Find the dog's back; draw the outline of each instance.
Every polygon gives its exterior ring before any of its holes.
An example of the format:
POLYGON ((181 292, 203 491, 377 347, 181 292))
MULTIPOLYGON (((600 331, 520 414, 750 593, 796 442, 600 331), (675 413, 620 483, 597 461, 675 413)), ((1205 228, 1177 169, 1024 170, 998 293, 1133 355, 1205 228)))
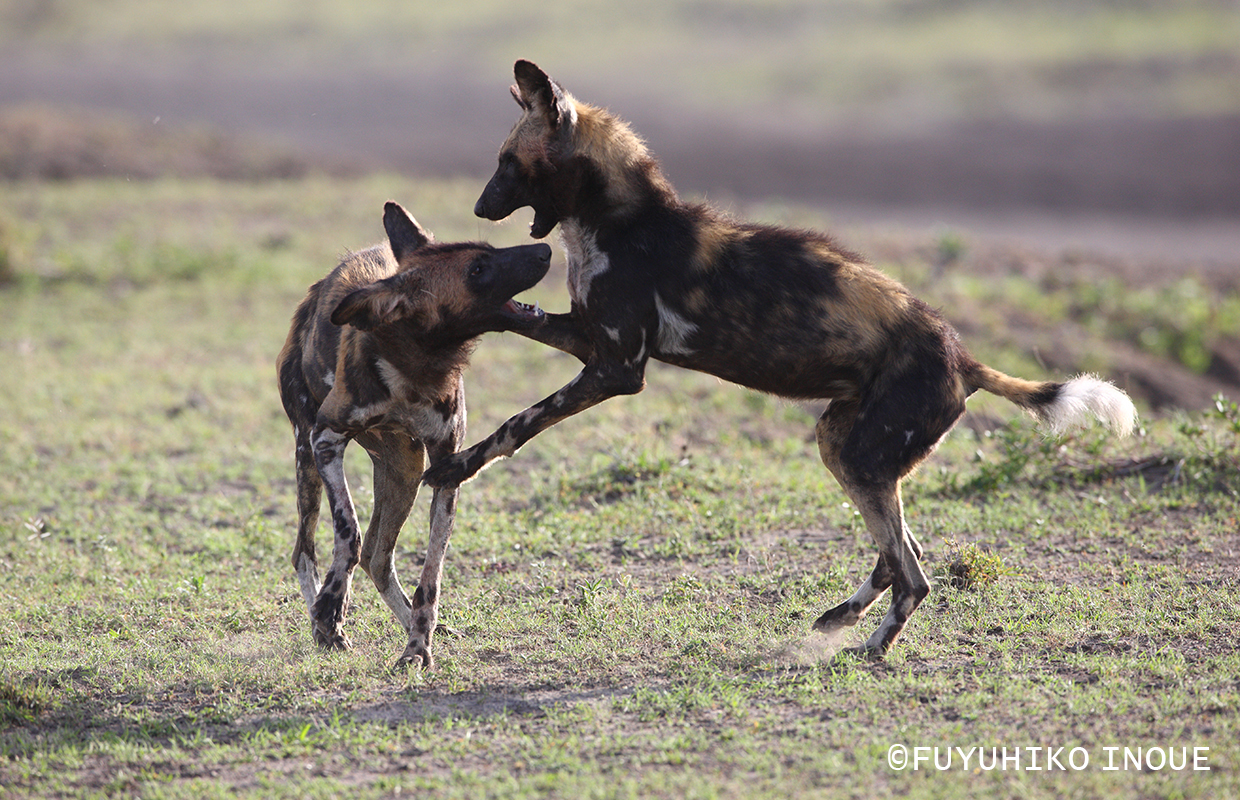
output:
POLYGON ((351 253, 326 276, 311 286, 294 314, 289 333, 278 360, 278 379, 285 408, 291 419, 294 415, 293 403, 299 415, 305 415, 305 398, 313 398, 316 411, 334 384, 342 331, 349 330, 331 323, 332 312, 346 296, 359 289, 395 274, 398 266, 387 244, 379 244, 364 250, 351 253))

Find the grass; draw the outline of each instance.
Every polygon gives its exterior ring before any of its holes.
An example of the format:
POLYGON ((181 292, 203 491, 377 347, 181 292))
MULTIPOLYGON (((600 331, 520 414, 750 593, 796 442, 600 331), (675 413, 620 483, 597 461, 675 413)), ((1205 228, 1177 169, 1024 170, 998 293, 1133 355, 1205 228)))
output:
MULTIPOLYGON (((523 224, 481 227, 466 215, 477 186, 378 177, 353 181, 318 178, 255 185, 191 182, 8 185, 0 208, 11 276, 0 292, 0 443, 0 796, 385 797, 420 792, 439 797, 808 797, 817 796, 1222 797, 1240 794, 1238 525, 1240 441, 1233 402, 1144 420, 1140 436, 1118 444, 1092 431, 1052 443, 1004 406, 983 404, 906 487, 907 513, 937 575, 952 562, 947 540, 1001 565, 964 590, 942 577, 885 663, 859 662, 807 631, 812 618, 856 589, 874 562, 863 524, 817 460, 810 416, 801 408, 672 368, 652 367, 646 393, 609 402, 552 430, 466 487, 445 575, 442 617, 465 635, 438 638, 435 672, 390 672, 403 643, 389 612, 360 574, 347 655, 316 652, 288 559, 295 525, 291 435, 274 390, 274 359, 299 296, 344 250, 379 239, 382 201, 398 198, 443 241, 483 237, 504 245, 525 240, 523 224), (1083 748, 1088 767, 1058 770, 892 767, 891 746, 954 748, 1000 748, 1083 748), (1150 767, 1151 747, 1180 756, 1205 747, 1208 771, 1150 767), (1138 747, 1146 768, 1106 769, 1138 747)), ((467 376, 472 441, 576 372, 570 360, 508 335, 485 339, 467 376)), ((398 569, 411 581, 424 546, 426 507, 422 497, 397 551, 398 569)), ((363 518, 372 504, 365 457, 351 449, 349 470, 363 518)), ((546 308, 566 308, 561 273, 533 293, 546 308)), ((981 336, 969 342, 983 359, 1022 362, 1021 354, 987 351, 981 336)), ((916 284, 931 262, 890 265, 916 284)))

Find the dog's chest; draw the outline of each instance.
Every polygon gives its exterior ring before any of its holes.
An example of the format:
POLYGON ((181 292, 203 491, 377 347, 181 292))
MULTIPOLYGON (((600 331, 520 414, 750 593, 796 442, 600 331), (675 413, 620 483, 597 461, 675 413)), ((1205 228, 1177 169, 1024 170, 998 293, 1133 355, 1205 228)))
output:
POLYGON ((567 257, 567 283, 570 296, 576 306, 587 307, 591 285, 595 278, 608 271, 610 264, 607 254, 598 247, 596 234, 571 220, 561 222, 561 240, 567 257))
POLYGON ((424 404, 411 404, 395 408, 389 414, 406 433, 424 442, 443 442, 449 440, 455 427, 455 409, 437 408, 428 402, 424 404))
POLYGON ((455 428, 460 410, 455 403, 437 404, 419 394, 417 389, 401 371, 384 358, 377 358, 376 363, 377 371, 390 396, 386 401, 369 407, 359 408, 354 412, 354 424, 370 424, 376 427, 402 431, 419 440, 437 442, 446 440, 455 428))

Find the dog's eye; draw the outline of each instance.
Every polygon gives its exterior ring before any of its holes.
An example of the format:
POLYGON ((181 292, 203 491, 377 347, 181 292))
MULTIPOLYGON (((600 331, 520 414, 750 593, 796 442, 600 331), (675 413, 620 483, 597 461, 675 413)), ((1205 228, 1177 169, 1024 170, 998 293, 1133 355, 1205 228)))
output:
POLYGON ((480 276, 484 271, 487 265, 483 262, 479 261, 474 263, 469 272, 470 277, 475 277, 480 276))

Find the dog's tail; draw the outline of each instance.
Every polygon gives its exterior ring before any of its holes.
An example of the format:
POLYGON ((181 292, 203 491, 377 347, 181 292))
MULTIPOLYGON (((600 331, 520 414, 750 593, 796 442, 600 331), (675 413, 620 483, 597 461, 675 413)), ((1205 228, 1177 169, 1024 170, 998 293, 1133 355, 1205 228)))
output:
POLYGON ((1012 377, 979 363, 964 373, 964 379, 970 385, 1005 398, 1030 412, 1053 434, 1060 434, 1070 428, 1086 425, 1090 413, 1119 436, 1128 436, 1136 424, 1137 411, 1128 395, 1110 383, 1091 375, 1081 375, 1064 382, 1038 382, 1012 377))

